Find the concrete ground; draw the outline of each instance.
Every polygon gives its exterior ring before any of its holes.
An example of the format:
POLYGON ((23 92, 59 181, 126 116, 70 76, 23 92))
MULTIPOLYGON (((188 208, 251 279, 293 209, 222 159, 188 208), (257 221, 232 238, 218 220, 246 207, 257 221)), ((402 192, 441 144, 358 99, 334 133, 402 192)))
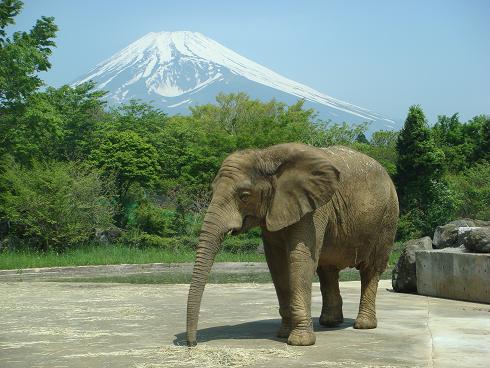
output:
POLYGON ((352 325, 357 312, 360 286, 359 282, 341 282, 345 323, 338 328, 327 329, 318 325, 321 300, 318 284, 314 284, 313 311, 317 340, 316 345, 309 347, 288 347, 283 340, 275 339, 275 332, 279 324, 276 298, 272 284, 231 284, 207 285, 204 295, 198 331, 198 350, 175 346, 184 343, 186 301, 188 285, 146 285, 30 282, 0 282, 0 368, 25 367, 136 367, 141 368, 194 367, 235 367, 242 366, 267 367, 367 367, 487 367, 490 359, 490 305, 431 298, 422 296, 392 293, 390 281, 381 281, 378 294, 378 328, 373 330, 353 330, 352 325))

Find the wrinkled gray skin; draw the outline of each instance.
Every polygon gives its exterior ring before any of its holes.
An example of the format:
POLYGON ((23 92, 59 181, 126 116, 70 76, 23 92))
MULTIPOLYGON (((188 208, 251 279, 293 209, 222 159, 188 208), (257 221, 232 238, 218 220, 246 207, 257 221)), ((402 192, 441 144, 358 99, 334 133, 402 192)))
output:
POLYGON ((359 309, 354 328, 367 329, 376 327, 375 299, 379 277, 386 267, 395 234, 398 215, 398 200, 392 181, 382 166, 374 160, 365 155, 345 147, 337 146, 321 149, 299 144, 283 144, 260 150, 249 150, 233 153, 224 161, 212 185, 213 195, 202 226, 187 304, 187 342, 190 347, 196 345, 196 332, 201 299, 208 275, 225 234, 238 234, 256 226, 261 226, 265 253, 278 298, 282 322, 277 334, 292 345, 313 345, 315 341, 311 317, 311 287, 315 269, 319 276, 323 301, 320 323, 326 326, 335 326, 343 322, 342 305, 338 280, 340 270, 347 267, 355 267, 361 271, 361 295, 359 309))

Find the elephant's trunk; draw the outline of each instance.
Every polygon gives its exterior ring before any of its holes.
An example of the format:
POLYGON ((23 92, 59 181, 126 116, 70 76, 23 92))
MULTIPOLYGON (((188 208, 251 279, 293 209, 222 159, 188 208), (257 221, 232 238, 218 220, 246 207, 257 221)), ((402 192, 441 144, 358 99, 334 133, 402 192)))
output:
POLYGON ((195 264, 194 267, 188 296, 187 309, 187 342, 188 346, 196 346, 196 332, 202 296, 206 282, 214 261, 216 255, 226 233, 229 229, 224 223, 224 215, 219 207, 212 203, 209 208, 205 216, 200 235, 195 264))

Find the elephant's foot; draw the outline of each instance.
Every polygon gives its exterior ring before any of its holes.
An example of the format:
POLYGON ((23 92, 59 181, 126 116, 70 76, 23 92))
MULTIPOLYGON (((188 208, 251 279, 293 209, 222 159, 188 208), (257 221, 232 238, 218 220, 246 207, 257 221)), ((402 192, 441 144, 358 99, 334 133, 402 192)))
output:
POLYGON ((377 327, 377 321, 376 317, 358 316, 356 319, 353 327, 356 329, 373 329, 377 327))
POLYGON ((289 335, 287 343, 290 345, 297 346, 305 346, 314 345, 316 340, 316 336, 312 330, 292 330, 289 335))
POLYGON ((291 329, 291 325, 289 320, 282 319, 281 325, 276 334, 277 337, 280 338, 288 338, 290 334, 291 329))
POLYGON ((342 309, 336 308, 323 308, 320 316, 319 323, 324 326, 329 327, 334 327, 340 325, 344 320, 342 309))

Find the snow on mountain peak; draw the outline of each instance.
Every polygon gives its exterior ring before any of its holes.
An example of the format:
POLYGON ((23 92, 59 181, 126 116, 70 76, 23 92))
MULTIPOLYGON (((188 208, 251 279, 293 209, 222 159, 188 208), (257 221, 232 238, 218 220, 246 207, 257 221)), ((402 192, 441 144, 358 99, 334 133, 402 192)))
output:
MULTIPOLYGON (((392 121, 365 109, 323 94, 309 87, 284 77, 261 65, 244 57, 198 32, 178 31, 174 32, 151 32, 131 44, 97 66, 75 84, 93 80, 97 82, 97 88, 109 90, 109 99, 113 102, 119 103, 135 98, 151 97, 154 101, 162 103, 168 108, 191 104, 194 98, 205 89, 217 90, 239 80, 242 85, 247 80, 286 94, 328 107, 332 110, 369 121, 383 120, 390 125, 392 121), (209 87, 215 85, 214 89, 209 87)), ((337 114, 332 112, 333 117, 337 114)))

